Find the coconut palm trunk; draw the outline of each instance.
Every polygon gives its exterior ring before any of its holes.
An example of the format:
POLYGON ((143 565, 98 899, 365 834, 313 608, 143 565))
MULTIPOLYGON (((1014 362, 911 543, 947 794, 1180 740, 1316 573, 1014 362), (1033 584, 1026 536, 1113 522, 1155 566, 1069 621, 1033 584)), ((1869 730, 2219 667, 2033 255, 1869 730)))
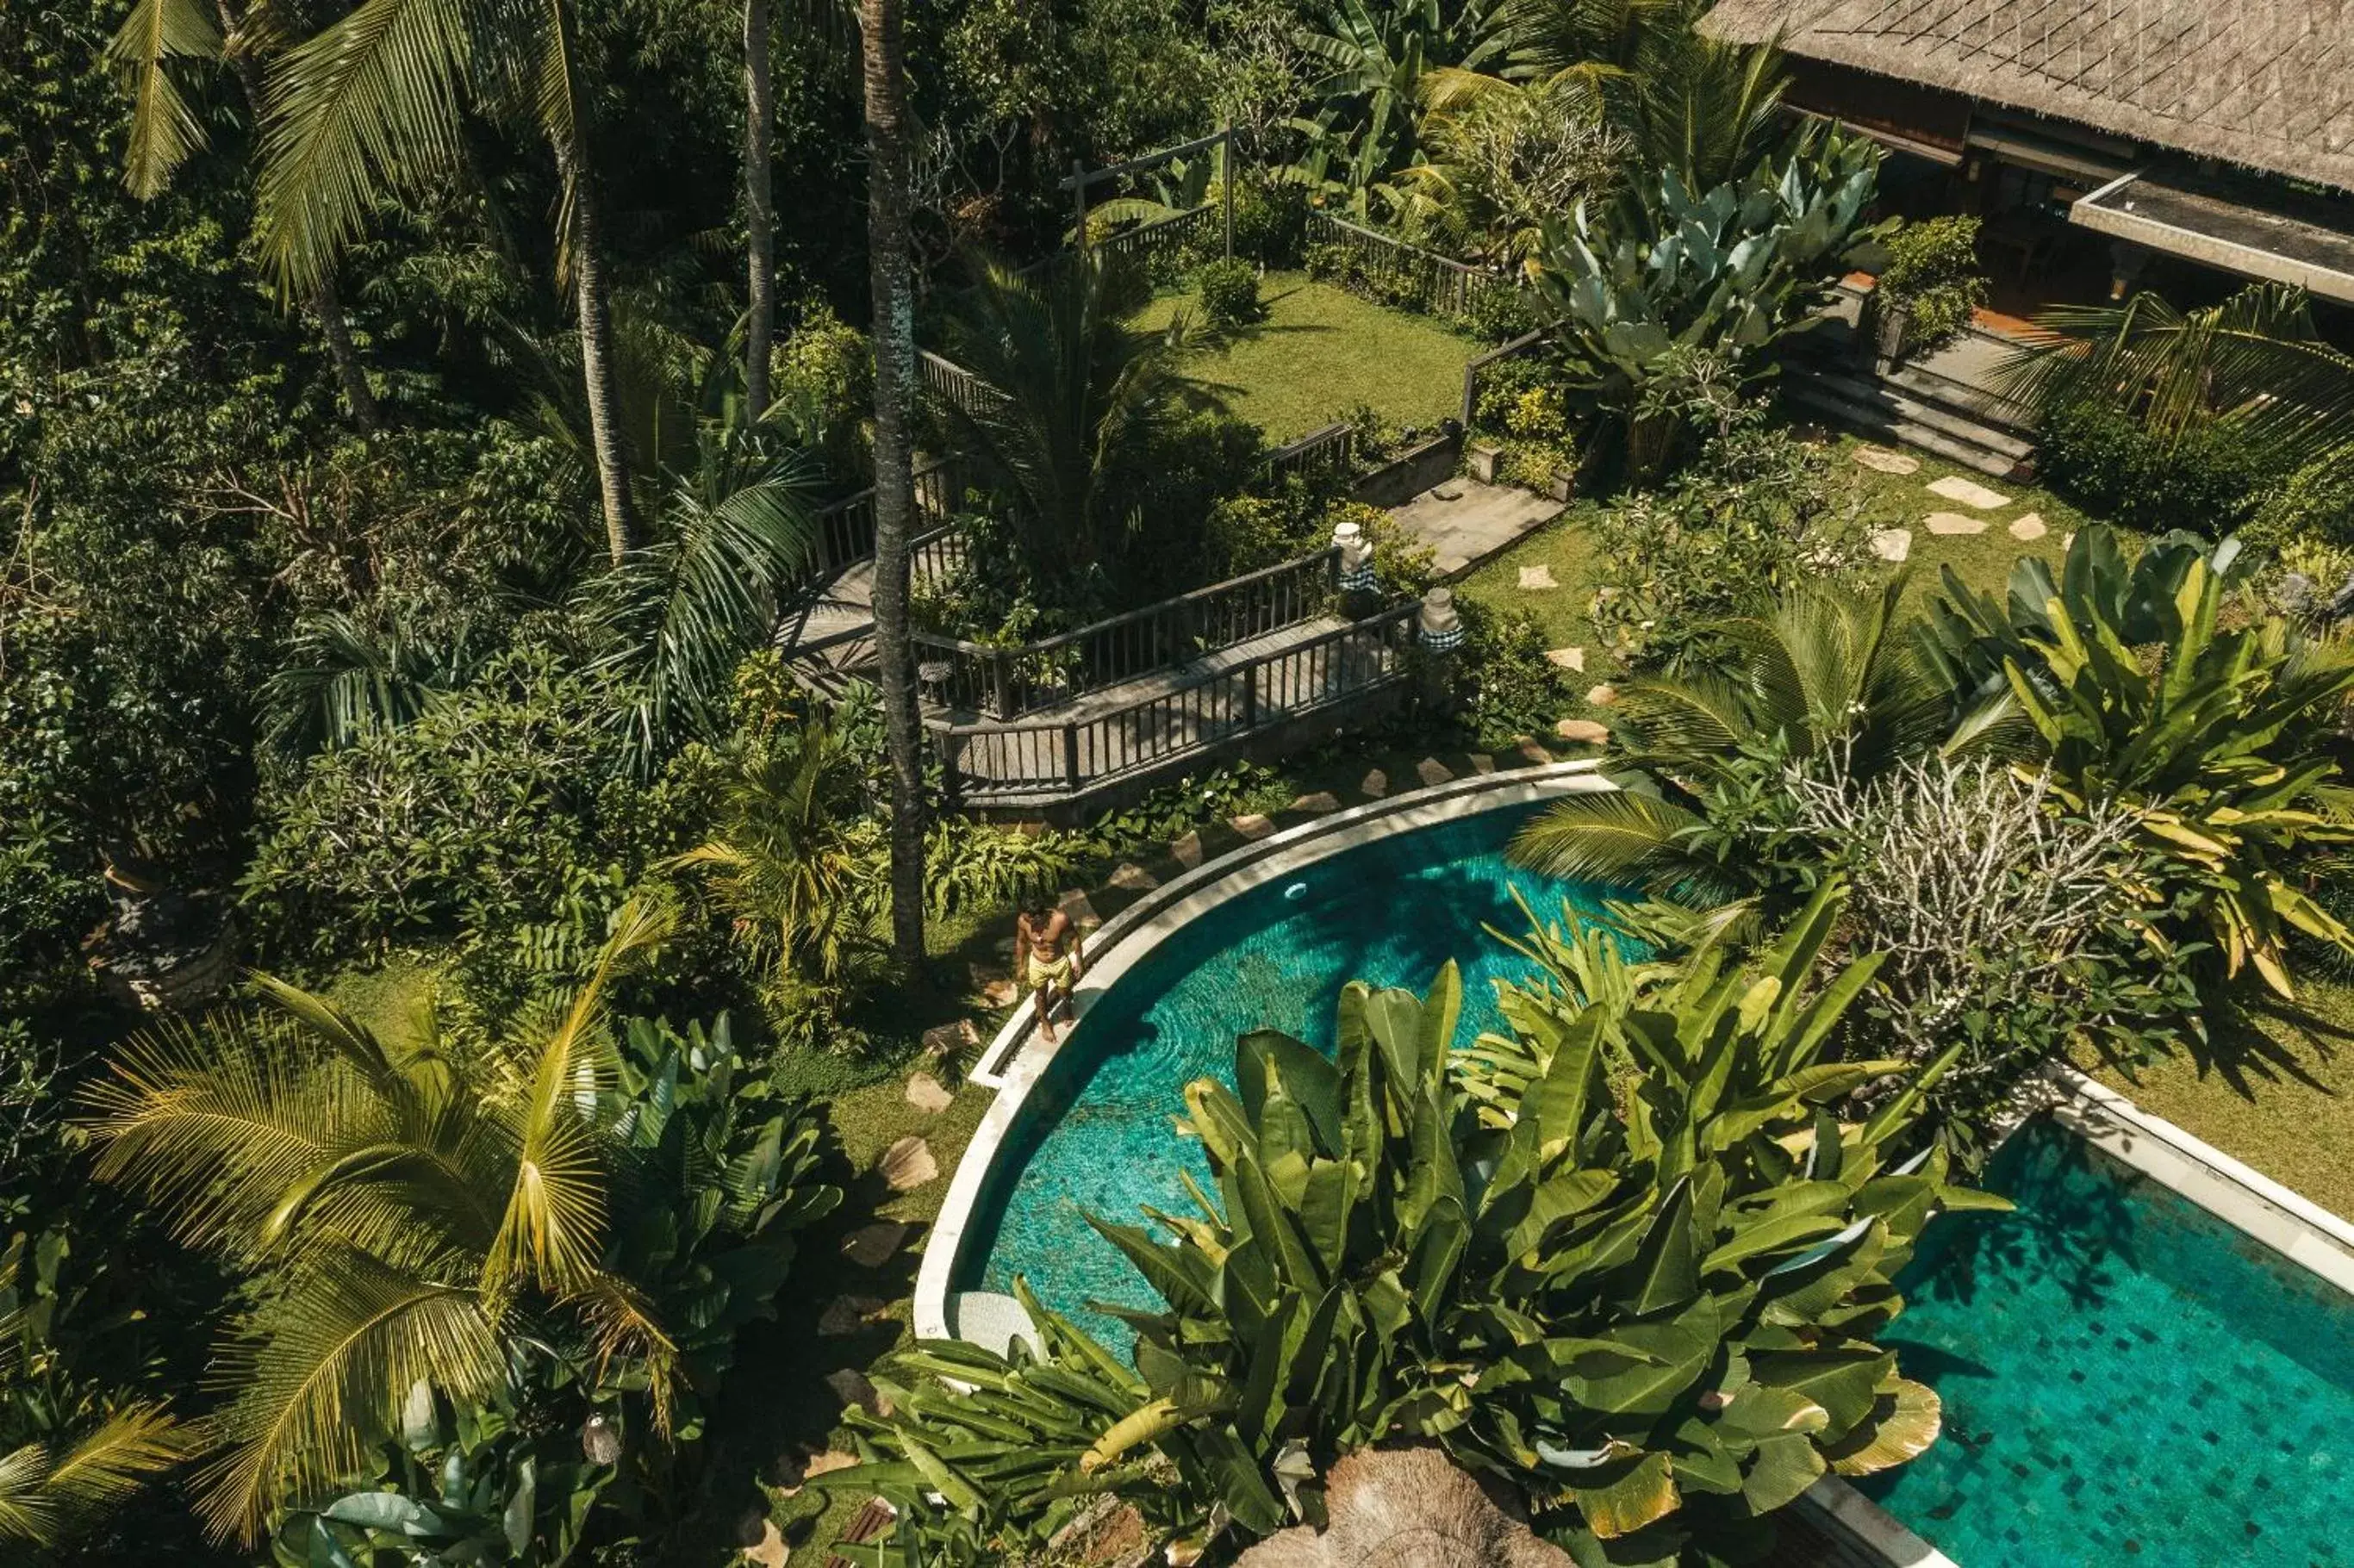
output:
POLYGON ((771 188, 772 101, 769 0, 745 0, 743 38, 747 115, 744 148, 746 217, 748 231, 748 316, 746 336, 746 391, 750 415, 757 419, 769 403, 769 373, 774 315, 774 221, 771 188))
POLYGON ((574 281, 583 385, 610 558, 618 565, 638 540, 628 451, 622 429, 608 280, 602 267, 600 201, 575 121, 573 133, 551 138, 570 207, 570 265, 574 281))
POLYGON ((891 867, 893 949, 903 969, 915 970, 924 958, 922 878, 924 831, 919 726, 907 622, 909 576, 908 543, 913 521, 912 453, 915 370, 913 278, 910 257, 907 128, 900 0, 860 0, 869 166, 869 244, 875 368, 875 559, 873 607, 892 782, 891 867))

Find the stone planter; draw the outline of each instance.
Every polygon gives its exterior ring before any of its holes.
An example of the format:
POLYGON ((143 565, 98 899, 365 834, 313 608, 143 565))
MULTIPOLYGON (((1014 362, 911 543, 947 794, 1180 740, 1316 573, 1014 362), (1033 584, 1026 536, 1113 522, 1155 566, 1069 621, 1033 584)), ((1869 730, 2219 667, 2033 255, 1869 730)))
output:
POLYGON ((1900 304, 1875 308, 1872 313, 1872 334, 1879 361, 1885 366, 1901 363, 1908 351, 1910 310, 1900 304))
POLYGON ((1575 470, 1565 467, 1555 467, 1545 486, 1545 493, 1553 499, 1565 503, 1572 500, 1575 492, 1575 470))
POLYGON ((1470 446, 1468 452, 1468 464, 1471 476, 1482 483, 1496 484, 1503 454, 1503 448, 1492 444, 1481 443, 1470 446))

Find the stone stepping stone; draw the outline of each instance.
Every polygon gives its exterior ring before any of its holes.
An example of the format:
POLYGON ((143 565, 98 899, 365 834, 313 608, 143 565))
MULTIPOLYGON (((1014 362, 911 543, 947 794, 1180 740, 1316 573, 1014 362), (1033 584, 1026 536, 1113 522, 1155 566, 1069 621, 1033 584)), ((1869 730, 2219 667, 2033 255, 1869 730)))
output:
POLYGON ((1378 768, 1373 768, 1363 777, 1359 787, 1360 792, 1372 799, 1381 799, 1386 795, 1390 783, 1385 773, 1378 768))
POLYGON ((1489 754, 1474 753, 1469 755, 1468 758, 1475 773, 1482 775, 1493 774, 1496 770, 1495 758, 1489 754))
POLYGON ((1913 541, 1913 532, 1906 528, 1892 528, 1874 531, 1871 536, 1871 546, 1876 556, 1893 564, 1901 564, 1908 559, 1913 541))
POLYGON ((1977 482, 1958 476, 1948 476, 1930 482, 1925 488, 1931 493, 1981 510, 1998 510, 2011 503, 2010 498, 1977 482))
POLYGON ((1202 863, 1204 857, 1204 846, 1198 831, 1190 831, 1171 844, 1169 852, 1172 859, 1186 870, 1197 869, 1202 863))
POLYGON ((1591 706, 1605 707, 1614 705, 1617 697, 1616 687, 1606 683, 1595 684, 1585 693, 1585 700, 1591 706))
POLYGON ((822 1381, 844 1408, 857 1406, 876 1416, 890 1414, 891 1406, 864 1374, 855 1369, 844 1368, 826 1374, 822 1381))
MULTIPOLYGON (((963 1019, 953 1022, 936 1026, 925 1032, 921 1038, 925 1049, 935 1060, 946 1060, 964 1051, 977 1048, 980 1044, 979 1032, 970 1020, 963 1019)), ((1011 980, 1003 982, 1008 988, 1007 1003, 1014 999, 1011 980)))
POLYGON ((743 1550, 743 1558, 748 1563, 761 1568, 786 1568, 791 1552, 774 1519, 763 1519, 760 1541, 743 1550))
POLYGON ((1249 813, 1231 818, 1230 826, 1246 839, 1254 841, 1267 837, 1276 831, 1276 825, 1268 816, 1261 813, 1249 813))
POLYGON ((1451 780, 1456 775, 1435 758, 1426 757, 1416 763, 1416 775, 1426 787, 1438 785, 1451 780))
POLYGON ((879 1298, 845 1294, 831 1300, 821 1314, 816 1330, 822 1337, 843 1337, 859 1333, 879 1317, 887 1312, 888 1304, 879 1298))
POLYGON ((925 1114, 937 1114, 948 1108, 953 1102, 954 1096, 929 1074, 918 1072, 907 1080, 905 1097, 907 1104, 925 1114))
POLYGON ((2013 538, 2021 542, 2031 542, 2045 537, 2049 532, 2048 526, 2039 514, 2031 512, 2016 519, 2008 525, 2007 531, 2013 538))
POLYGON ((797 1496, 809 1480, 823 1475, 853 1467, 860 1462, 855 1456, 837 1450, 829 1449, 816 1454, 786 1453, 774 1461, 769 1471, 769 1480, 784 1497, 797 1496))
POLYGON ((878 1168, 886 1184, 895 1192, 908 1192, 935 1181, 939 1175, 938 1165, 922 1137, 911 1135, 895 1141, 884 1153, 878 1168))
POLYGON ((1583 673, 1585 668, 1585 651, 1582 646, 1571 646, 1546 651, 1544 656, 1548 662, 1565 671, 1583 673))
POLYGON ((1336 795, 1329 791, 1318 791, 1295 797, 1288 809, 1292 811, 1312 813, 1325 813, 1341 810, 1341 802, 1336 795))
POLYGON ((1880 472, 1896 475, 1909 475, 1919 471, 1920 464, 1919 459, 1891 450, 1867 444, 1857 447, 1850 455, 1857 465, 1880 472))
POLYGON ((1548 764, 1555 760, 1553 753, 1532 738, 1522 738, 1518 747, 1519 753, 1525 760, 1532 764, 1548 764))
POLYGON ((1150 891, 1159 885, 1159 880, 1140 865, 1129 862, 1119 866, 1109 877, 1108 884, 1112 887, 1127 891, 1142 892, 1150 891))
POLYGON ((1606 725, 1594 720, 1578 718, 1565 718, 1556 722, 1555 732, 1562 739, 1584 744, 1599 745, 1606 743, 1610 732, 1606 725))
POLYGON ((894 1222, 875 1222, 853 1231, 842 1243, 843 1255, 860 1267, 878 1268, 896 1254, 909 1232, 909 1225, 894 1222))
POLYGON ((1518 587, 1523 590, 1557 589, 1560 586, 1552 574, 1549 565, 1520 567, 1518 573, 1518 587))
POLYGON ((1930 514, 1923 522, 1929 534, 1943 536, 1975 535, 1985 533, 1990 525, 1988 520, 1953 513, 1941 512, 1930 514))
POLYGON ((1073 927, 1089 927, 1100 926, 1102 922, 1085 891, 1080 889, 1066 890, 1059 897, 1058 906, 1073 927))

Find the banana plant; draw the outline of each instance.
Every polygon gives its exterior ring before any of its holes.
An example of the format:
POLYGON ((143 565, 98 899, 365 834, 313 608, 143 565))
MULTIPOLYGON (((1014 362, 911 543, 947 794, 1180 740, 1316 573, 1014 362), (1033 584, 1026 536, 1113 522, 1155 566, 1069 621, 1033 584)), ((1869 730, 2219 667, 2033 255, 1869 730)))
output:
POLYGON ((2329 750, 2337 716, 2354 686, 2354 650, 2311 639, 2276 612, 2227 625, 2225 610, 2243 557, 2233 539, 2211 547, 2187 535, 2167 535, 2129 567, 2110 530, 2097 525, 2079 532, 2056 585, 2042 562, 2022 561, 2013 574, 2006 604, 1964 588, 1950 574, 1920 638, 1925 652, 1958 684, 1998 671, 2046 750, 2054 782, 2071 803, 2115 802, 2132 809, 2160 868, 2145 889, 2156 936, 2211 940, 2230 978, 2250 968, 2276 993, 2292 995, 2287 939, 2296 931, 2354 953, 2354 933, 2290 879, 2294 857, 2309 847, 2354 842, 2354 800, 2329 750))
POLYGON ((1252 1033, 1238 1044, 1235 1090, 1204 1079, 1187 1089, 1188 1124, 1207 1148, 1219 1192, 1196 1193, 1198 1215, 1155 1215, 1175 1242, 1142 1228, 1096 1222, 1165 1298, 1166 1311, 1129 1313, 1143 1385, 1199 1413, 1159 1445, 1252 1533, 1321 1516, 1319 1478, 1341 1454, 1389 1439, 1428 1438, 1521 1494, 1542 1531, 1616 1563, 1671 1563, 1689 1542, 1735 1542, 1829 1469, 1860 1475, 1905 1461, 1936 1436, 1938 1403, 1871 1339, 1902 1307, 1890 1281, 1936 1209, 2000 1206, 1952 1182, 1938 1151, 1898 1159, 1944 1058, 1915 1076, 1902 1062, 1830 1060, 1829 1041, 1880 962, 1869 956, 1809 986, 1841 905, 1829 884, 1754 968, 1734 965, 1723 940, 1706 938, 1672 984, 1560 982, 1519 992, 1506 1006, 1519 1049, 1543 1068, 1508 1111, 1465 1093, 1455 1044, 1461 984, 1450 966, 1426 998, 1352 985, 1340 1004, 1338 1061, 1278 1033, 1252 1033))

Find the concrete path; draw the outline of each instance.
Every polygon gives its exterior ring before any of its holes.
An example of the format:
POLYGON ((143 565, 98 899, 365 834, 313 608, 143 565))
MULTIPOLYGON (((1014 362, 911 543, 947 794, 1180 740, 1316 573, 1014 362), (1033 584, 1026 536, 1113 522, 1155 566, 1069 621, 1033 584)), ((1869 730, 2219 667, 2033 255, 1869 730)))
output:
POLYGON ((1391 511, 1391 515, 1414 536, 1435 550, 1437 569, 1444 580, 1458 577, 1566 510, 1564 503, 1518 488, 1488 484, 1466 476, 1450 479, 1391 511))

